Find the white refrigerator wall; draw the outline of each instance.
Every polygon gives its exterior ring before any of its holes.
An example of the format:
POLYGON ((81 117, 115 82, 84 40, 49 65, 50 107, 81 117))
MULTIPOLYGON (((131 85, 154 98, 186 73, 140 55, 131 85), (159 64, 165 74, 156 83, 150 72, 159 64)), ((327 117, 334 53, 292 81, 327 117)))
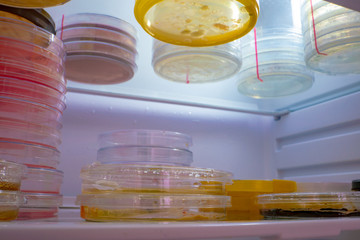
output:
POLYGON ((69 92, 67 96, 67 107, 63 116, 63 121, 60 169, 64 171, 64 181, 62 191, 63 196, 74 196, 80 193, 81 182, 79 176, 82 167, 95 161, 98 149, 97 138, 99 133, 122 129, 158 129, 185 133, 193 137, 192 150, 194 159, 193 166, 214 168, 233 172, 235 178, 248 179, 270 179, 276 177, 272 162, 272 144, 271 146, 273 117, 255 115, 238 112, 188 106, 165 103, 138 100, 69 92))

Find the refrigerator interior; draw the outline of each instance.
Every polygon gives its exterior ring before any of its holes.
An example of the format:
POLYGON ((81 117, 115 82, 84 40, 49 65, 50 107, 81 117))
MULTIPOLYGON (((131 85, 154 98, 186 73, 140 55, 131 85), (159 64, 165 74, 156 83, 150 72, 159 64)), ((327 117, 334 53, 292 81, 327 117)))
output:
POLYGON ((137 23, 133 15, 134 0, 113 0, 99 1, 73 0, 62 6, 48 9, 57 23, 61 22, 62 16, 83 12, 100 13, 118 17, 136 26, 138 34, 138 68, 133 79, 127 82, 115 85, 90 85, 72 82, 68 82, 67 105, 63 118, 60 170, 64 171, 64 180, 61 192, 65 198, 64 208, 60 210, 58 219, 40 221, 36 220, 0 224, 0 235, 10 239, 105 239, 230 239, 253 240, 267 239, 340 240, 354 240, 360 237, 360 218, 286 221, 159 223, 130 222, 122 223, 92 223, 81 220, 73 199, 81 192, 80 169, 85 165, 96 161, 97 146, 97 135, 103 132, 122 129, 157 129, 182 132, 192 136, 194 160, 193 166, 214 168, 233 172, 235 179, 272 179, 276 178, 300 181, 349 182, 360 177, 360 111, 358 105, 360 101, 360 75, 333 76, 317 73, 314 85, 310 90, 293 96, 271 99, 254 99, 240 95, 236 90, 237 75, 224 81, 196 85, 175 83, 163 79, 156 75, 151 67, 152 47, 152 40, 137 23))

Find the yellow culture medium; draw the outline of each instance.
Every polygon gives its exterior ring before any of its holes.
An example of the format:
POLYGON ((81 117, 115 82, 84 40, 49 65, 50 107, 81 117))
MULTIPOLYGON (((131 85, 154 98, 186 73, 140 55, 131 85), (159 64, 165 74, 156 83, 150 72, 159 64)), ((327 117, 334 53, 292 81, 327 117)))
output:
POLYGON ((71 0, 0 0, 0 4, 14 7, 25 8, 40 8, 51 7, 63 4, 71 0))
POLYGON ((228 43, 245 35, 255 26, 260 8, 255 0, 158 0, 136 0, 134 11, 136 19, 146 32, 158 40, 172 44, 187 46, 210 46, 228 43))

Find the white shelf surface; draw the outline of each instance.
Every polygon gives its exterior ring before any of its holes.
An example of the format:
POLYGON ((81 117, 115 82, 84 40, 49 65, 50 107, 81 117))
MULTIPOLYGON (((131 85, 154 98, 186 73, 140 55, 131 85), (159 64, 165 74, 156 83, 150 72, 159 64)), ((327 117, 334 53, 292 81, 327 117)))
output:
POLYGON ((230 222, 122 222, 102 223, 96 222, 87 222, 80 218, 79 213, 79 209, 61 209, 57 218, 38 220, 17 221, 0 223, 0 239, 13 240, 23 239, 30 240, 58 240, 83 240, 103 240, 122 239, 126 240, 135 239, 141 240, 142 239, 213 239, 274 239, 278 240, 293 239, 335 239, 343 232, 356 230, 355 236, 359 236, 360 232, 360 218, 344 218, 312 220, 283 220, 281 221, 273 220, 264 221, 230 222))

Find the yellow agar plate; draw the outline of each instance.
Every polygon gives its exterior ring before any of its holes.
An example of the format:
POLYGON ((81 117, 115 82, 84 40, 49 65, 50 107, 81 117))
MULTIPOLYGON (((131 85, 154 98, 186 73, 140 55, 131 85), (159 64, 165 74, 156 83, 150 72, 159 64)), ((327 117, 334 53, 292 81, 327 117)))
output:
POLYGON ((155 0, 136 0, 134 11, 136 19, 146 32, 155 38, 161 41, 177 45, 192 46, 210 46, 222 44, 238 39, 246 34, 255 26, 259 11, 259 6, 255 0, 155 0))
POLYGON ((14 7, 29 8, 43 8, 55 6, 63 4, 71 0, 0 0, 0 4, 14 7))

